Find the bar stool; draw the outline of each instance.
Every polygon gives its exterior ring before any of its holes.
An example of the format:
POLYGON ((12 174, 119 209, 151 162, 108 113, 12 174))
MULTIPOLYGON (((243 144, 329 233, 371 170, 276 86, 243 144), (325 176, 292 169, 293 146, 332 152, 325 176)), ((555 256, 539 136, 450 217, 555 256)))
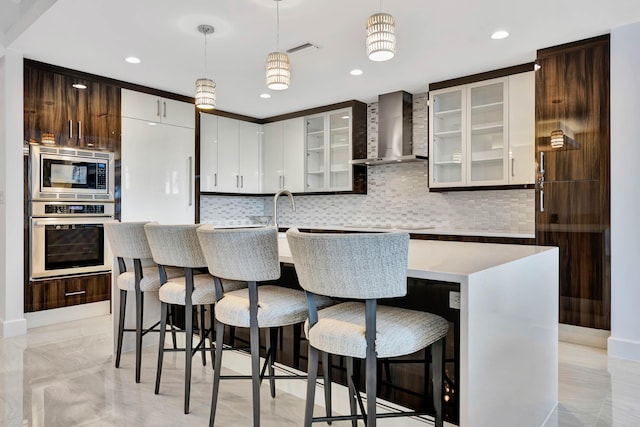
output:
MULTIPOLYGON (((197 232, 210 272, 215 278, 217 295, 216 310, 217 329, 216 334, 216 349, 210 422, 209 426, 214 426, 220 379, 233 379, 244 378, 252 380, 253 405, 253 426, 260 426, 260 383, 263 378, 269 378, 271 397, 275 397, 275 378, 306 378, 306 376, 275 375, 274 366, 277 344, 277 332, 279 327, 301 323, 307 318, 307 305, 304 291, 271 285, 258 286, 258 282, 278 279, 280 275, 277 229, 273 227, 237 229, 214 229, 210 226, 206 225, 199 228, 197 232), (225 325, 250 328, 251 376, 221 376, 222 340, 225 325), (259 363, 259 328, 267 329, 267 351, 265 363, 261 373, 259 363), (223 289, 221 279, 248 281, 248 289, 235 290, 223 289), (263 374, 268 367, 268 376, 263 374)), ((329 298, 319 298, 317 302, 320 307, 325 307, 333 303, 329 298)))
MULTIPOLYGON (((116 279, 116 283, 120 291, 119 318, 115 367, 119 368, 120 364, 124 332, 136 332, 135 347, 136 355, 135 378, 136 383, 140 383, 142 346, 142 337, 152 331, 156 332, 160 321, 156 322, 153 326, 143 330, 143 318, 144 294, 148 292, 157 292, 160 287, 160 277, 157 265, 151 261, 152 255, 144 229, 145 222, 139 222, 121 223, 117 221, 105 222, 105 230, 113 254, 117 257, 119 274, 116 279), (125 329, 126 300, 128 292, 134 292, 136 301, 136 316, 135 329, 125 329), (127 271, 125 259, 131 259, 133 263, 133 271, 127 271)), ((166 268, 167 277, 173 279, 183 275, 183 270, 175 268, 166 268)))
POLYGON ((304 325, 309 343, 308 380, 304 426, 310 427, 313 421, 351 420, 354 427, 358 419, 363 419, 368 427, 376 427, 376 418, 420 415, 417 411, 376 415, 377 358, 395 357, 411 354, 429 346, 431 350, 435 425, 442 427, 442 394, 444 343, 449 323, 439 316, 430 313, 376 304, 378 299, 405 296, 407 291, 407 266, 409 234, 403 233, 321 234, 300 232, 296 229, 289 229, 286 234, 301 287, 306 291, 309 304, 309 321, 304 325), (347 372, 349 388, 351 416, 313 418, 315 387, 319 352, 326 352, 347 357, 347 372), (353 358, 365 359, 366 409, 353 381, 353 358), (319 295, 341 298, 346 301, 322 310, 315 302, 319 295), (356 415, 356 399, 362 414, 356 415))
MULTIPOLYGON (((206 351, 210 350, 213 358, 213 345, 207 347, 205 343, 207 336, 213 344, 214 305, 216 301, 215 288, 212 276, 208 274, 199 274, 199 269, 206 270, 206 261, 199 244, 196 232, 197 225, 163 225, 150 223, 145 225, 145 230, 154 260, 160 267, 162 276, 162 271, 166 271, 168 266, 182 267, 184 277, 169 279, 163 277, 162 284, 159 290, 159 298, 161 302, 161 312, 160 335, 155 390, 155 394, 159 393, 164 352, 175 350, 164 348, 165 337, 168 308, 170 304, 185 306, 185 377, 184 410, 185 415, 189 412, 192 356, 200 351, 204 360, 206 351), (205 331, 204 322, 200 325, 200 340, 194 349, 193 344, 193 327, 194 307, 198 307, 202 310, 203 306, 209 306, 211 328, 205 331)), ((246 285, 239 283, 228 283, 229 289, 238 289, 246 285)))

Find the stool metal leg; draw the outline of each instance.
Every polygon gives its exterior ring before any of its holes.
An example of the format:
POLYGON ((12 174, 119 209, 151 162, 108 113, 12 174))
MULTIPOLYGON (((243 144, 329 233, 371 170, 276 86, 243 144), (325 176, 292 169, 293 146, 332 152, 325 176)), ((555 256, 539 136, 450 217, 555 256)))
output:
POLYGON ((322 360, 324 379, 324 390, 325 402, 326 416, 330 417, 332 412, 331 391, 332 382, 331 379, 331 355, 326 352, 322 352, 322 360))
POLYGON ((210 331, 209 338, 212 364, 212 368, 214 368, 215 362, 215 348, 214 344, 215 340, 214 334, 215 328, 215 305, 210 303, 209 308, 210 331))
MULTIPOLYGON (((205 309, 204 305, 200 305, 197 309, 199 312, 199 323, 198 327, 199 331, 200 339, 204 346, 204 341, 206 332, 205 323, 205 309)), ((206 367, 206 352, 201 350, 202 365, 206 367)))
POLYGON ((159 393, 160 384, 163 361, 164 347, 166 327, 168 308, 168 304, 163 302, 161 304, 161 320, 159 338, 158 361, 156 376, 155 390, 155 394, 159 393))
MULTIPOLYGON (((354 365, 352 357, 345 357, 346 361, 346 367, 347 379, 349 398, 350 411, 350 415, 354 416, 357 414, 356 397, 357 390, 354 381, 354 365)), ((352 427, 357 427, 357 420, 353 418, 352 423, 352 427)))
POLYGON ((184 413, 188 415, 189 411, 190 388, 191 382, 191 373, 193 350, 193 319, 194 315, 193 310, 193 306, 189 300, 185 307, 185 350, 185 381, 184 404, 184 413))
POLYGON ((443 399, 442 390, 443 386, 444 356, 444 344, 445 340, 444 338, 437 341, 431 345, 432 364, 433 374, 432 373, 433 381, 433 400, 435 411, 435 427, 443 427, 442 404, 443 399))
POLYGON ((366 365, 365 369, 366 373, 366 388, 367 406, 366 423, 367 427, 376 427, 376 407, 377 359, 375 345, 376 323, 376 300, 369 299, 365 301, 366 335, 366 341, 367 345, 366 352, 366 365))
POLYGON ((222 351, 223 347, 224 329, 224 324, 218 321, 216 327, 216 337, 215 356, 213 366, 214 364, 214 375, 211 408, 209 426, 213 427, 214 423, 218 397, 221 372, 222 351))
POLYGON ((271 397, 275 398, 276 395, 275 380, 273 377, 275 374, 274 365, 277 346, 278 335, 278 331, 280 328, 275 327, 267 329, 269 347, 267 350, 270 359, 268 362, 268 370, 270 378, 269 380, 271 397))
POLYGON ((136 291, 136 364, 135 379, 136 383, 140 383, 141 369, 142 345, 142 337, 143 317, 144 295, 141 291, 136 291))
POLYGON ((120 290, 120 302, 119 319, 118 328, 117 345, 116 354, 115 367, 118 368, 120 364, 121 355, 125 320, 127 290, 120 290))
POLYGON ((251 361, 252 383, 253 407, 253 423, 254 427, 259 427, 260 423, 260 367, 259 352, 260 348, 259 343, 259 327, 257 319, 258 305, 258 292, 256 282, 253 281, 248 284, 249 293, 250 323, 250 345, 251 361))
POLYGON ((305 410, 304 427, 311 427, 312 423, 315 395, 316 383, 318 367, 318 350, 310 345, 309 344, 307 390, 306 397, 305 410))

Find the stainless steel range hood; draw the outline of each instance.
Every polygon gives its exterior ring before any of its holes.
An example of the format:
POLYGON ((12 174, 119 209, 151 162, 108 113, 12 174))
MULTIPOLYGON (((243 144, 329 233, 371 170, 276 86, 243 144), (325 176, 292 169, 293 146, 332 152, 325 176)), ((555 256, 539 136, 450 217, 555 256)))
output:
POLYGON ((386 164, 407 162, 424 161, 427 157, 412 154, 412 138, 413 128, 412 113, 413 103, 411 94, 404 91, 399 91, 387 94, 379 95, 378 102, 378 157, 374 158, 352 160, 350 164, 372 166, 386 164))

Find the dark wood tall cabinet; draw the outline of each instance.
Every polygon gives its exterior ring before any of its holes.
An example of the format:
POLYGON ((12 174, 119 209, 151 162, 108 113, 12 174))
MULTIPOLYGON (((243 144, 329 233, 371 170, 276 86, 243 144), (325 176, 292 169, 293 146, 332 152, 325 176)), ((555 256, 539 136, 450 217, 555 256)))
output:
POLYGON ((610 112, 609 89, 609 36, 607 35, 538 51, 536 63, 541 67, 536 74, 536 153, 538 164, 538 178, 536 188, 536 244, 558 246, 560 251, 560 323, 600 329, 610 329, 610 112))
POLYGON ((101 81, 93 80, 86 75, 56 68, 33 61, 26 60, 24 68, 24 108, 25 112, 24 129, 25 141, 32 143, 46 143, 45 134, 49 134, 57 145, 82 147, 115 151, 119 144, 121 131, 120 102, 120 87, 101 81), (73 87, 82 84, 84 88, 73 87))

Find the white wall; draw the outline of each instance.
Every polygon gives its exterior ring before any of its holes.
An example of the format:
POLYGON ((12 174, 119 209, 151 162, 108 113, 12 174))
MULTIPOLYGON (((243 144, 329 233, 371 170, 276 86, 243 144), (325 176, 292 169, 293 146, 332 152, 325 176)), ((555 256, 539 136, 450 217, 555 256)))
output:
POLYGON ((23 251, 23 172, 23 58, 21 54, 11 49, 6 49, 4 57, 0 58, 0 243, 0 336, 12 336, 26 333, 26 321, 24 317, 23 251))
POLYGON ((640 44, 640 22, 615 29, 611 33, 611 221, 612 225, 611 238, 611 267, 612 271, 611 296, 612 303, 611 334, 608 343, 608 352, 610 356, 640 360, 640 311, 637 307, 640 303, 640 280, 637 267, 640 259, 640 228, 638 224, 640 205, 640 169, 636 166, 640 155, 640 121, 638 117, 640 110, 640 52, 637 48, 640 44))

